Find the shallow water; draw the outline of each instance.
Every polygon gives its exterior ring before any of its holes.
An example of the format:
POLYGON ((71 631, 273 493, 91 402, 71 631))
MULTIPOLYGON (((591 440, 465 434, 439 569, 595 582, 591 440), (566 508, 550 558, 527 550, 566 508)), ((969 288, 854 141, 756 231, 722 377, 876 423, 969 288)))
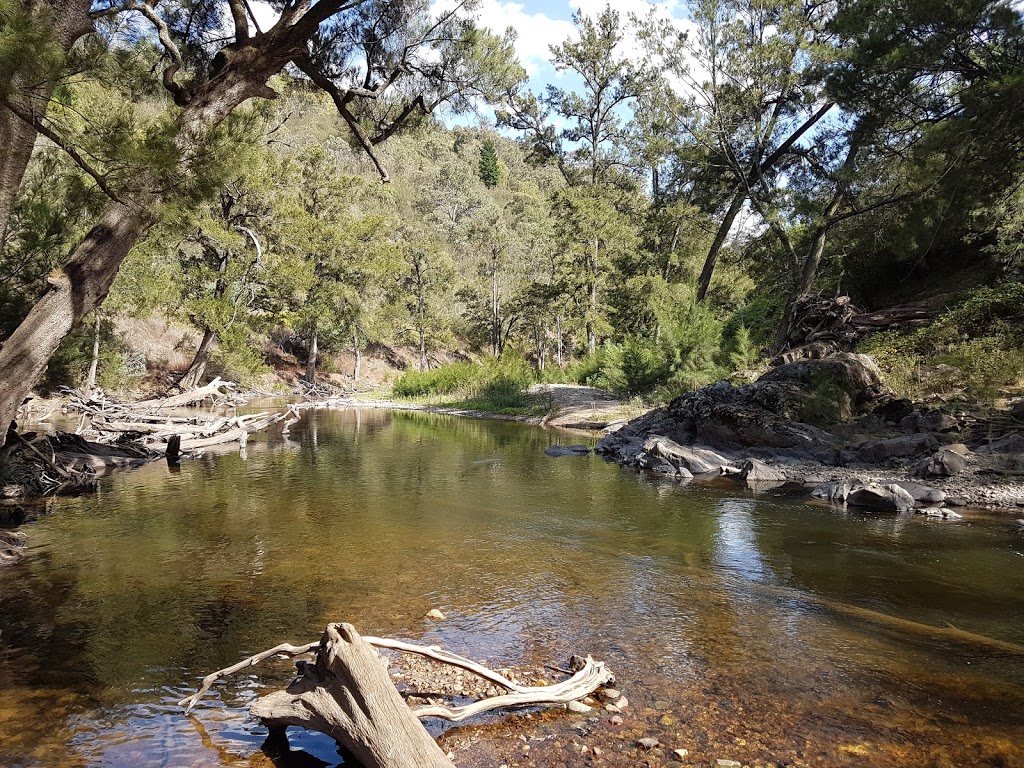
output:
MULTIPOLYGON (((607 660, 630 701, 622 727, 564 712, 484 719, 482 724, 447 729, 431 723, 460 766, 666 764, 666 754, 638 755, 633 741, 648 734, 704 765, 722 757, 753 765, 1024 766, 1024 656, 964 634, 930 632, 947 624, 985 638, 1024 645, 1024 536, 1006 520, 978 515, 962 523, 858 515, 775 496, 655 482, 592 457, 548 459, 542 450, 566 437, 539 428, 411 413, 310 412, 287 439, 251 442, 245 460, 234 452, 189 462, 173 473, 161 464, 108 478, 95 496, 49 502, 48 513, 23 526, 33 546, 23 563, 0 572, 0 766, 270 766, 261 726, 245 717, 245 703, 290 679, 291 665, 275 661, 222 683, 186 718, 175 705, 206 673, 281 642, 313 641, 328 621, 349 620, 365 633, 430 641, 498 666, 561 664, 574 651, 607 660), (580 756, 578 744, 601 745, 606 754, 580 756), (422 618, 434 606, 449 617, 438 624, 422 618)), ((268 750, 277 766, 341 764, 329 739, 292 730, 288 754, 268 750)))

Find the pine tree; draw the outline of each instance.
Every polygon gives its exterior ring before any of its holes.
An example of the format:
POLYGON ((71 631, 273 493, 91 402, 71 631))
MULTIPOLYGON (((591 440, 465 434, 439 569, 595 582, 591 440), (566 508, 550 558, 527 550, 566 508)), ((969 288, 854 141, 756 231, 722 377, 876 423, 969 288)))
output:
POLYGON ((486 139, 483 143, 480 150, 479 173, 480 177, 488 188, 494 188, 498 183, 500 174, 496 149, 494 142, 490 139, 486 139))

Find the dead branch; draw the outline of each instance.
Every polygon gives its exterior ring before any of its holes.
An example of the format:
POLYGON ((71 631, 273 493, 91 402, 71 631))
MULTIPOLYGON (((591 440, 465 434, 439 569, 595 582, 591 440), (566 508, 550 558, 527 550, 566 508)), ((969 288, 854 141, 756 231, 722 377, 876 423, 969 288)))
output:
POLYGON ((418 768, 451 765, 423 727, 413 727, 419 718, 440 718, 458 722, 485 711, 509 707, 562 704, 582 698, 614 680, 604 663, 587 657, 577 672, 563 682, 542 686, 522 686, 478 663, 435 646, 422 646, 387 638, 361 637, 350 624, 330 624, 319 642, 298 646, 282 644, 205 677, 199 690, 179 703, 189 712, 216 681, 276 655, 296 656, 316 651, 316 663, 296 662, 301 675, 286 689, 261 698, 250 707, 251 713, 273 729, 296 725, 328 733, 370 768, 418 768), (400 697, 374 648, 414 654, 466 670, 510 692, 456 707, 433 704, 410 709, 400 697))

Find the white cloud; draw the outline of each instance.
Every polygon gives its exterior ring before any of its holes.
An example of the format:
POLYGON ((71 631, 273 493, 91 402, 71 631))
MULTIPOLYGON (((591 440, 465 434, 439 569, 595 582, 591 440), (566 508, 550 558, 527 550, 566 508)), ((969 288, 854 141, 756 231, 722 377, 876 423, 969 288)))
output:
POLYGON ((568 38, 576 35, 572 21, 552 18, 544 13, 527 13, 523 4, 514 2, 501 2, 497 0, 482 0, 478 17, 480 25, 488 28, 497 33, 502 33, 509 27, 515 30, 517 37, 515 45, 517 56, 530 77, 534 78, 543 70, 549 67, 550 47, 561 43, 568 38))

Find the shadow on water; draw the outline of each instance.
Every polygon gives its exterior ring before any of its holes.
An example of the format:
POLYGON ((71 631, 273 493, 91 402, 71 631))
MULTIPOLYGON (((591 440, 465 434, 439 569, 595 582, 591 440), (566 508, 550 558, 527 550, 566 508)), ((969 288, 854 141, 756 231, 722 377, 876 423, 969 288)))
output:
POLYGON ((250 443, 247 454, 208 455, 173 472, 158 464, 105 480, 96 496, 54 501, 52 513, 25 524, 32 546, 24 561, 0 573, 0 764, 14 766, 335 766, 343 762, 332 739, 292 729, 287 743, 267 740, 266 730, 245 716, 246 705, 263 692, 287 684, 294 667, 277 661, 221 685, 187 718, 174 704, 208 672, 280 642, 314 640, 328 621, 349 620, 365 631, 437 643, 497 666, 560 664, 573 651, 608 660, 632 703, 622 727, 556 712, 484 720, 455 728, 428 724, 461 766, 496 765, 521 758, 519 734, 529 735, 531 764, 565 765, 574 741, 608 745, 606 764, 633 765, 635 737, 651 735, 688 750, 694 762, 733 759, 754 765, 1024 766, 1024 663, 1010 648, 1024 643, 1024 537, 1006 525, 989 519, 956 524, 851 514, 766 495, 650 481, 592 456, 551 459, 542 452, 560 436, 537 428, 416 413, 329 411, 311 413, 287 438, 250 443), (438 624, 422 618, 435 606, 449 617, 438 624), (963 633, 928 631, 949 624, 963 633))

